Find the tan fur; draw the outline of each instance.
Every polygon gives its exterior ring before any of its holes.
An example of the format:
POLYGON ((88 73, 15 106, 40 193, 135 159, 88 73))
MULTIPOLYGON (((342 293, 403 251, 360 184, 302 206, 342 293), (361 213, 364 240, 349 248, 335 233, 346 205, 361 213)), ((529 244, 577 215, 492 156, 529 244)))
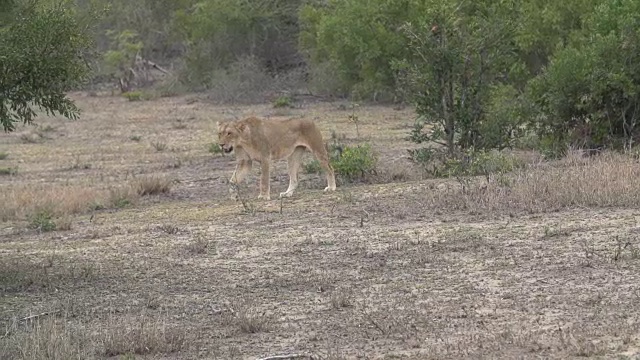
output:
POLYGON ((303 119, 275 120, 264 120, 254 117, 250 117, 242 120, 218 122, 218 134, 219 144, 225 153, 235 152, 237 163, 236 168, 230 180, 231 184, 239 184, 251 170, 253 160, 261 163, 260 194, 258 198, 270 200, 270 165, 272 160, 288 159, 289 186, 286 192, 280 193, 280 197, 291 197, 298 185, 298 171, 301 165, 303 155, 305 150, 310 150, 319 162, 326 174, 327 186, 323 191, 334 191, 336 187, 334 171, 329 162, 329 157, 321 133, 312 120, 303 119))

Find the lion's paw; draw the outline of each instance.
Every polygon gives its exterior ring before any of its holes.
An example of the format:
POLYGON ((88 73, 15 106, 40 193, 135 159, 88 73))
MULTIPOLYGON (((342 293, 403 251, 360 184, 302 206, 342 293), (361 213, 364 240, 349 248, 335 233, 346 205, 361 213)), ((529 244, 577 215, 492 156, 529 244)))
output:
POLYGON ((281 198, 286 197, 287 197, 287 198, 292 196, 293 195, 293 191, 289 191, 281 193, 280 193, 279 197, 281 198))

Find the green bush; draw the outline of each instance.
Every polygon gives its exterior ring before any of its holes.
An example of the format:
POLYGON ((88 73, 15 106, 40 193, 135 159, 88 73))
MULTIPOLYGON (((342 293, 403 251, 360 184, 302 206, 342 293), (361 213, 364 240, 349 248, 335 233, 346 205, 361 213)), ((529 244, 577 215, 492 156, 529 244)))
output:
POLYGON ((430 151, 430 149, 419 149, 410 152, 412 160, 422 165, 435 177, 453 177, 476 176, 487 176, 493 174, 502 174, 510 172, 523 167, 526 165, 524 161, 512 155, 497 151, 469 151, 458 155, 454 157, 449 156, 438 151, 430 151))
POLYGON ((293 107, 293 102, 290 96, 280 96, 274 101, 273 106, 274 108, 278 108, 293 107))
POLYGON ((332 160, 332 165, 338 176, 348 182, 363 180, 368 176, 375 173, 377 164, 377 158, 370 145, 367 143, 362 145, 358 145, 354 147, 346 146, 343 147, 341 152, 337 158, 332 160))
POLYGON ((601 3, 584 20, 582 30, 574 32, 569 45, 556 52, 545 72, 532 81, 527 93, 531 106, 530 126, 542 137, 552 140, 551 149, 565 149, 569 146, 576 147, 598 147, 604 145, 611 147, 632 146, 639 130, 637 126, 640 121, 640 76, 640 3, 634 0, 619 0, 601 3))
POLYGON ((264 66, 271 66, 275 71, 285 59, 294 59, 297 55, 297 44, 298 24, 297 11, 302 0, 277 0, 257 2, 242 0, 206 0, 197 2, 197 6, 185 7, 175 12, 174 25, 177 31, 187 44, 185 81, 195 86, 207 87, 213 83, 215 72, 226 69, 239 59, 247 57, 257 57, 264 66))
POLYGON ((320 174, 322 171, 322 167, 321 169, 320 163, 317 159, 313 159, 313 160, 307 163, 303 164, 303 169, 304 173, 309 174, 320 174))
MULTIPOLYGON (((369 176, 376 173, 377 162, 377 158, 369 143, 352 147, 333 143, 329 147, 330 162, 337 176, 344 181, 348 182, 352 182, 364 180, 369 176)), ((321 173, 322 169, 318 160, 314 160, 303 165, 303 171, 308 174, 321 173)))
POLYGON ((34 214, 31 219, 30 224, 33 229, 43 232, 47 232, 56 230, 56 224, 53 220, 53 216, 51 212, 47 210, 41 209, 34 214))
POLYGON ((37 115, 36 108, 50 115, 59 114, 68 118, 77 118, 79 110, 71 99, 66 96, 67 91, 80 84, 88 77, 90 52, 92 40, 88 34, 89 26, 76 16, 74 7, 65 2, 60 2, 55 4, 27 1, 0 1, 0 17, 8 16, 0 26, 0 48, 3 52, 0 56, 0 110, 0 126, 6 131, 14 131, 16 122, 31 123, 37 115))
POLYGON ((419 117, 411 134, 411 140, 417 143, 435 143, 443 145, 450 157, 460 150, 501 148, 509 146, 514 135, 513 130, 519 127, 518 108, 516 101, 519 92, 505 80, 518 77, 523 67, 516 56, 512 37, 517 27, 516 21, 509 15, 514 12, 515 3, 492 2, 479 4, 475 2, 437 1, 428 1, 422 9, 423 18, 405 25, 403 31, 408 40, 409 57, 395 63, 404 89, 415 105, 419 117))
POLYGON ((1 167, 0 170, 0 175, 13 176, 17 175, 18 171, 18 168, 16 167, 1 167))
POLYGON ((410 20, 410 14, 413 9, 412 1, 372 0, 374 1, 331 1, 327 4, 316 3, 303 6, 300 12, 300 22, 301 26, 300 41, 302 51, 308 54, 312 69, 311 73, 317 73, 318 77, 330 75, 325 71, 316 72, 315 68, 325 68, 329 66, 336 71, 329 77, 339 79, 339 83, 331 85, 336 90, 343 90, 359 98, 374 99, 386 94, 393 94, 395 86, 394 70, 391 65, 393 60, 401 58, 406 52, 406 41, 397 30, 404 22, 410 20))
POLYGON ((129 91, 122 94, 122 96, 126 98, 130 101, 136 101, 147 100, 149 99, 148 95, 144 93, 141 91, 129 91))
POLYGON ((223 152, 222 148, 218 143, 214 142, 212 142, 208 147, 208 151, 213 154, 220 154, 223 152))

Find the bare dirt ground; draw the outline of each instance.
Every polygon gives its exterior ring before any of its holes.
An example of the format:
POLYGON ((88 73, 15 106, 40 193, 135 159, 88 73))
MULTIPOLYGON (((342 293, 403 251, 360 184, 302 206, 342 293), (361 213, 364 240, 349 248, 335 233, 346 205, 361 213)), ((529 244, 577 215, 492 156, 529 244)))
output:
MULTIPOLYGON (((281 354, 305 354, 316 359, 603 358, 640 358, 640 214, 635 207, 578 207, 546 212, 473 211, 439 206, 432 201, 435 192, 444 200, 459 195, 448 185, 456 180, 424 179, 404 156, 411 143, 404 141, 413 120, 411 109, 397 110, 387 107, 363 107, 358 110, 360 137, 347 117, 351 112, 334 103, 308 104, 296 109, 275 110, 269 105, 246 107, 217 107, 187 96, 138 102, 110 96, 91 97, 78 93, 72 95, 84 113, 78 121, 40 117, 37 137, 33 127, 21 127, 16 134, 0 134, 0 151, 9 155, 0 165, 16 169, 14 175, 0 176, 0 191, 18 193, 52 188, 62 193, 69 189, 87 202, 95 195, 147 175, 162 175, 174 181, 169 193, 144 197, 130 207, 87 210, 70 215, 68 230, 45 232, 29 229, 28 213, 0 223, 0 357, 36 358, 47 345, 76 358, 207 359, 252 359, 281 354), (215 139, 215 120, 234 118, 231 114, 241 117, 248 115, 303 116, 317 121, 328 140, 331 132, 345 135, 348 143, 370 141, 381 156, 379 171, 404 180, 377 184, 343 184, 335 194, 323 194, 324 176, 303 174, 301 187, 291 200, 257 201, 257 166, 249 180, 248 208, 230 198, 225 180, 233 173, 233 157, 210 154, 207 147, 215 139), (40 326, 22 318, 42 313, 40 326)), ((279 162, 272 173, 272 198, 287 187, 286 162, 279 162)))

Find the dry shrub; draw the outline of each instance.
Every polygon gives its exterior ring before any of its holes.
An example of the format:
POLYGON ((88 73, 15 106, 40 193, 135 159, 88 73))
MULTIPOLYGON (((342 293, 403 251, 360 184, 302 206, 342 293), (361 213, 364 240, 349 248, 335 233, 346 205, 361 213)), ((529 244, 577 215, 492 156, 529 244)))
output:
POLYGON ((262 66, 259 59, 250 56, 241 58, 227 69, 218 70, 214 72, 210 86, 208 90, 208 96, 210 100, 216 103, 227 103, 250 104, 263 102, 277 93, 292 90, 297 90, 304 86, 304 72, 301 70, 293 70, 285 73, 281 73, 274 77, 269 74, 262 66))
POLYGON ((146 176, 137 180, 133 185, 139 196, 154 195, 161 194, 169 192, 171 188, 172 184, 172 180, 164 177, 156 176, 146 176))
POLYGON ((432 193, 429 200, 436 207, 460 208, 474 211, 495 210, 539 212, 552 211, 563 208, 578 207, 632 207, 640 205, 640 168, 638 161, 629 156, 615 153, 605 153, 600 156, 588 158, 574 157, 562 160, 556 163, 543 164, 507 174, 489 175, 489 182, 474 179, 455 188, 454 192, 438 191, 432 193))
POLYGON ((43 257, 32 259, 27 259, 23 257, 15 258, 7 258, 6 256, 0 264, 0 293, 7 293, 29 291, 48 291, 49 289, 72 284, 81 284, 89 282, 96 278, 95 264, 91 263, 73 262, 64 261, 52 254, 43 257))
POLYGON ((12 185, 3 187, 0 193, 0 220, 5 221, 12 219, 24 218, 45 210, 55 217, 66 216, 83 212, 91 208, 95 202, 102 198, 103 194, 98 190, 80 186, 74 186, 30 184, 28 185, 12 185))
POLYGON ((138 319, 136 324, 125 324, 112 320, 108 325, 100 340, 102 348, 101 351, 103 355, 107 357, 130 354, 140 355, 151 354, 164 354, 173 353, 182 350, 186 344, 186 331, 168 326, 166 323, 158 320, 152 321, 143 316, 138 319))
POLYGON ((108 205, 113 207, 122 208, 135 204, 139 198, 139 193, 137 189, 129 184, 111 188, 109 191, 107 201, 108 205))
POLYGON ((95 358, 93 344, 82 332, 69 325, 65 319, 57 319, 51 315, 24 323, 15 322, 6 330, 7 334, 0 338, 0 359, 23 359, 27 360, 62 359, 88 359, 95 358))
POLYGON ((267 331, 271 325, 271 319, 264 312, 260 312, 257 308, 245 302, 241 302, 233 306, 228 313, 225 313, 225 321, 228 325, 235 326, 244 333, 251 334, 267 331))
MULTIPOLYGON (((135 180, 128 184, 111 188, 107 191, 83 186, 33 184, 4 186, 0 191, 0 221, 4 221, 37 217, 38 214, 46 213, 52 219, 62 218, 61 225, 70 224, 69 216, 94 209, 112 206, 120 208, 135 204, 140 196, 159 194, 168 192, 172 184, 172 180, 157 176, 149 176, 135 180)), ((67 230, 70 226, 61 226, 67 230)))

